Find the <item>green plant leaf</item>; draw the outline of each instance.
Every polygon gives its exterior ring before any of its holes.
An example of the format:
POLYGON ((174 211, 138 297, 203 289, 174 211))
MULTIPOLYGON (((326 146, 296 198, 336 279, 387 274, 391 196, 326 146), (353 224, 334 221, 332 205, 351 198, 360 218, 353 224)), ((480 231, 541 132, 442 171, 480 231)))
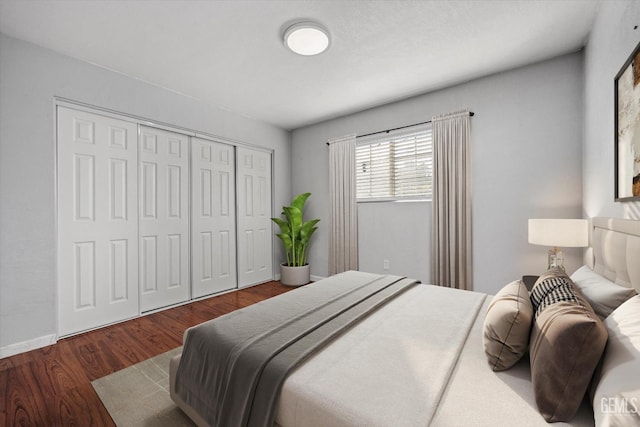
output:
POLYGON ((279 233, 275 235, 280 238, 283 244, 285 250, 287 261, 287 265, 291 265, 291 256, 293 244, 292 243, 291 238, 289 234, 279 233))
POLYGON ((311 194, 310 192, 306 192, 295 196, 291 203, 291 207, 295 207, 299 209, 302 212, 307 199, 309 198, 311 194))
POLYGON ((290 228, 288 222, 285 221, 280 218, 271 218, 271 220, 279 226, 282 233, 286 233, 287 235, 290 231, 290 228))
POLYGON ((315 225, 321 220, 315 219, 303 223, 300 230, 300 238, 304 245, 309 243, 310 238, 317 228, 315 225))
POLYGON ((279 233, 275 235, 280 238, 283 243, 284 246, 286 251, 289 251, 292 245, 292 241, 290 236, 287 234, 279 233))
POLYGON ((297 236, 302 225, 302 211, 298 208, 292 206, 288 207, 284 207, 284 212, 288 222, 291 233, 295 236, 297 236))

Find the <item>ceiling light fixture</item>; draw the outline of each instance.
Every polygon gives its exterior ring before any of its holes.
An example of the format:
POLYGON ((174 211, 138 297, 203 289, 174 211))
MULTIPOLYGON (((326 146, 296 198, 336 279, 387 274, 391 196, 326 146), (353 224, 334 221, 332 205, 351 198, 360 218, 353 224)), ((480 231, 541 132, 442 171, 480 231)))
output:
POLYGON ((313 22, 306 21, 296 23, 288 27, 284 33, 284 42, 287 47, 294 52, 301 55, 308 56, 316 55, 325 51, 329 45, 329 33, 325 28, 318 24, 313 22))

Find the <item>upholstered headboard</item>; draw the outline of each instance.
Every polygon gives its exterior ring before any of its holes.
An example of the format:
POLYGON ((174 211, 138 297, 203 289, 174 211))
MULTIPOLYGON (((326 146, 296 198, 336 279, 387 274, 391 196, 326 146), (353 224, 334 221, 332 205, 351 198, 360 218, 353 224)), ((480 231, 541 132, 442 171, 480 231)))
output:
POLYGON ((629 220, 614 218, 596 217, 591 220, 591 250, 587 251, 585 258, 588 264, 595 272, 624 287, 634 287, 640 294, 640 221, 629 220))

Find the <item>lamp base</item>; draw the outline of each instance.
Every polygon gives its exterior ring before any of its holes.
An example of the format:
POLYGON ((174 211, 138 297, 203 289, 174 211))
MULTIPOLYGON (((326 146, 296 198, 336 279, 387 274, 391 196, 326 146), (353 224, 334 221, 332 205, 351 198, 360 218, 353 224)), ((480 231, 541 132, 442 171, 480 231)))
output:
POLYGON ((548 251, 548 269, 555 268, 559 268, 564 270, 564 255, 562 251, 556 247, 548 251))

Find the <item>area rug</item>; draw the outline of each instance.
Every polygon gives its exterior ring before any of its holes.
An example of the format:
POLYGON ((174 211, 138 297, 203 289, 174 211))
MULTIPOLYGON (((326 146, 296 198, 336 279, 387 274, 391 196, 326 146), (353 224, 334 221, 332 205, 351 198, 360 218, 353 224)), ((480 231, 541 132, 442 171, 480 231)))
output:
POLYGON ((194 427, 193 423, 175 404, 169 397, 169 359, 182 351, 180 347, 104 377, 92 382, 92 385, 117 426, 123 426, 194 427))

